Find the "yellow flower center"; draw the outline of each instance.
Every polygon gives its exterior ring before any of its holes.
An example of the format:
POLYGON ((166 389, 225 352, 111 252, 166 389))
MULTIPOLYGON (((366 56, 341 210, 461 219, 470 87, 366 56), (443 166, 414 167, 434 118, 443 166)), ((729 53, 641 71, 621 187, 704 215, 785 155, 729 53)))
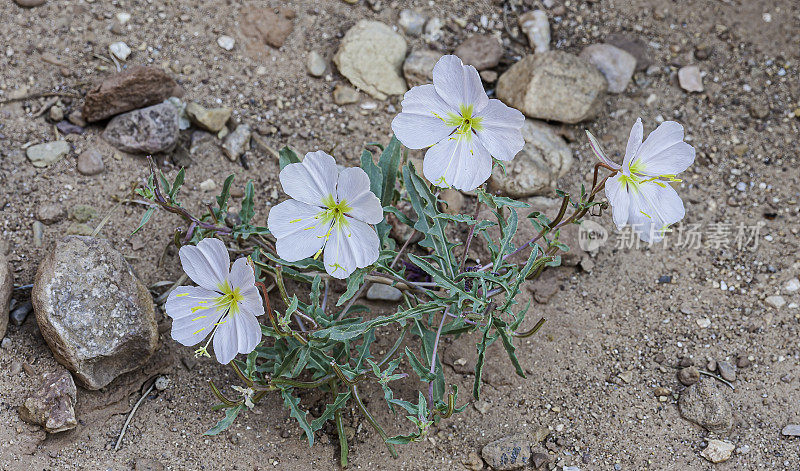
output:
POLYGON ((337 203, 331 194, 325 197, 322 202, 325 208, 317 217, 317 218, 322 220, 323 223, 329 223, 333 221, 334 225, 346 227, 349 225, 345 217, 345 214, 353 209, 347 204, 346 200, 343 200, 337 203))
POLYGON ((473 105, 460 105, 458 113, 449 112, 446 119, 434 113, 434 114, 448 126, 456 128, 455 133, 458 137, 464 137, 468 139, 472 138, 473 131, 476 132, 483 130, 482 122, 484 117, 473 116, 473 105))
POLYGON ((244 299, 239 287, 232 289, 228 282, 222 282, 218 287, 221 293, 221 296, 216 297, 214 301, 214 306, 220 311, 227 312, 233 315, 237 314, 239 310, 239 303, 244 299))

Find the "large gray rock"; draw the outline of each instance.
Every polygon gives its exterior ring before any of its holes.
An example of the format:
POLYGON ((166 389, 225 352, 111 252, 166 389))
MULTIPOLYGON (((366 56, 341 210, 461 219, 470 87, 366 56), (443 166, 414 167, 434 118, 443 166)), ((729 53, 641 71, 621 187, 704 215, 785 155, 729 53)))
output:
POLYGON ((401 68, 406 55, 407 45, 404 37, 385 24, 377 21, 361 20, 346 33, 333 60, 339 70, 355 87, 364 91, 377 99, 386 99, 388 95, 401 95, 408 89, 401 73, 401 68))
POLYGON ((554 191, 557 180, 571 168, 573 161, 572 153, 570 148, 561 136, 557 134, 546 124, 531 120, 526 120, 522 128, 522 134, 525 141, 525 145, 512 161, 505 163, 506 173, 499 171, 493 173, 489 181, 489 188, 511 197, 517 198, 538 195, 547 195, 554 191))
POLYGON ((528 466, 531 456, 531 441, 526 435, 518 434, 504 437, 485 445, 481 451, 482 457, 491 468, 498 471, 503 471, 520 469, 528 466))
POLYGON ((508 105, 518 109, 531 118, 560 121, 566 123, 576 123, 595 117, 601 106, 608 85, 606 80, 597 68, 583 59, 563 51, 550 51, 527 56, 515 64, 499 78, 496 90, 497 97, 508 105))
POLYGON ((115 117, 109 122, 103 134, 103 138, 113 146, 126 152, 151 154, 171 150, 177 142, 179 135, 179 119, 178 112, 174 106, 167 102, 122 114, 115 117))
POLYGON ((0 252, 0 340, 4 337, 6 332, 9 319, 9 306, 13 289, 13 277, 10 266, 4 254, 0 252))
POLYGON ((23 404, 19 407, 20 418, 26 422, 41 426, 49 433, 57 433, 75 428, 77 424, 74 408, 77 397, 77 390, 73 378, 68 371, 63 370, 59 372, 44 373, 41 387, 30 396, 26 398, 23 404))
POLYGON ((709 381, 700 380, 682 392, 678 402, 681 416, 686 419, 701 426, 710 432, 723 433, 728 432, 733 424, 733 417, 731 406, 719 391, 717 387, 709 381))
POLYGON ((596 66, 604 76, 608 82, 608 92, 616 94, 624 92, 633 75, 636 65, 636 58, 627 52, 613 45, 600 43, 590 45, 583 49, 579 57, 583 58, 596 66))
POLYGON ((58 241, 42 261, 37 272, 31 295, 38 324, 42 334, 58 362, 68 368, 89 389, 103 388, 119 375, 142 366, 157 347, 158 334, 153 301, 147 289, 136 277, 122 254, 116 251, 107 240, 77 236, 68 236, 58 241))

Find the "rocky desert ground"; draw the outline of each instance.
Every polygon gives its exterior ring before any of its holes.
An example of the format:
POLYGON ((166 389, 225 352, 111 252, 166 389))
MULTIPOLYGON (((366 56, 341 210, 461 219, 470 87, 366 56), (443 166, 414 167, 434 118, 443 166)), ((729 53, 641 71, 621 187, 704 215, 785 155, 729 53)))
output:
MULTIPOLYGON (((390 124, 408 87, 429 81, 433 62, 451 52, 479 69, 487 92, 526 113, 526 146, 504 176, 491 179, 490 189, 554 211, 554 188, 575 192, 596 163, 583 130, 594 133, 611 156, 620 162, 632 123, 641 116, 647 134, 667 119, 681 122, 698 156, 677 187, 686 207, 686 217, 661 244, 648 246, 615 229, 609 213, 595 219, 609 236, 599 247, 585 252, 574 243, 562 267, 551 269, 524 291, 521 301, 534 300, 528 322, 548 318, 542 330, 517 349, 528 379, 518 378, 503 352, 492 351, 483 396, 461 414, 442 422, 424 441, 402 447, 396 460, 355 411, 346 415, 351 468, 370 470, 552 469, 557 470, 800 470, 800 301, 798 128, 800 124, 800 4, 792 0, 528 0, 488 1, 354 0, 290 1, 5 0, 0 3, 0 355, 0 470, 297 470, 338 468, 335 432, 322 430, 311 449, 277 396, 239 417, 228 431, 212 438, 202 434, 220 418, 207 383, 236 384, 232 371, 173 342, 158 296, 182 274, 176 250, 169 246, 179 219, 157 211, 144 230, 132 235, 145 210, 132 191, 148 177, 148 153, 169 177, 187 168, 181 198, 188 210, 199 211, 217 194, 226 176, 234 174, 233 205, 240 205, 246 180, 256 184, 256 223, 265 224, 269 208, 282 199, 276 150, 288 145, 300 153, 322 149, 355 166, 364 147, 390 138, 390 124), (84 324, 96 347, 132 336, 138 341, 89 368, 73 361, 82 338, 58 338, 51 316, 111 311, 102 301, 131 292, 135 305, 104 325, 84 324), (111 267, 105 278, 69 286, 95 267, 111 267), (60 242, 66 235, 97 236, 84 247, 60 242), (156 300, 154 321, 138 321, 152 299, 156 300), (37 272, 61 277, 47 284, 36 280, 37 272), (73 292, 95 301, 87 307, 69 296, 73 292), (515 449, 514 460, 502 460, 502 452, 515 449)), ((475 357, 474 339, 460 338, 444 346, 443 362, 461 391, 470 391, 475 357)), ((449 192, 449 204, 471 210, 475 196, 449 192)), ((388 300, 364 299, 375 314, 392 309, 388 300)), ((375 413, 383 424, 399 424, 387 409, 375 413)), ((302 396, 313 414, 321 397, 302 396)), ((415 383, 402 389, 414 396, 415 383)))

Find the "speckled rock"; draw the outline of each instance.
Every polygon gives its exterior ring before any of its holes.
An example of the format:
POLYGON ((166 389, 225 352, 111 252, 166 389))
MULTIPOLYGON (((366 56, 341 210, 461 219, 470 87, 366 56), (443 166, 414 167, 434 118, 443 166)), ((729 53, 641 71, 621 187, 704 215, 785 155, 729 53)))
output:
POLYGON ((684 390, 681 394, 678 402, 680 413, 683 418, 701 426, 710 432, 724 433, 730 430, 733 424, 733 417, 732 410, 730 405, 715 385, 709 381, 700 380, 700 381, 684 390))
POLYGON ((77 236, 68 236, 56 242, 39 266, 31 295, 37 321, 42 334, 58 362, 74 373, 89 390, 103 388, 119 375, 142 366, 156 349, 158 334, 153 301, 146 287, 138 280, 122 254, 116 251, 107 240, 77 236))
POLYGON ((511 162, 505 162, 506 172, 493 172, 488 184, 490 189, 515 198, 549 194, 555 189, 557 180, 571 168, 573 161, 572 153, 570 148, 561 136, 555 133, 551 127, 546 124, 532 120, 526 120, 522 128, 522 134, 526 144, 511 162))
POLYGON ((77 389, 71 374, 63 370, 58 372, 44 373, 41 387, 24 401, 19 410, 20 418, 26 422, 41 426, 49 433, 57 433, 75 428, 77 424, 74 408, 77 398, 77 389))
POLYGON ((531 118, 560 121, 566 123, 575 123, 594 118, 600 109, 608 85, 606 80, 597 68, 583 59, 563 51, 549 51, 543 53, 527 56, 515 64, 499 78, 496 89, 497 97, 508 105, 518 109, 531 118))
POLYGON ((481 451, 482 457, 491 468, 498 471, 504 471, 520 469, 528 466, 531 456, 531 441, 526 435, 518 434, 504 437, 485 445, 481 451))
POLYGON ((9 319, 8 309, 13 289, 13 277, 10 265, 4 254, 0 253, 0 340, 4 337, 6 332, 9 319))
POLYGON ((407 86, 401 74, 401 68, 406 55, 407 45, 404 37, 385 24, 377 21, 361 20, 346 33, 333 60, 339 70, 355 87, 364 91, 377 99, 386 99, 388 95, 400 95, 407 91, 407 86))
POLYGON ((105 140, 115 147, 125 152, 149 154, 168 151, 175 147, 179 136, 179 120, 178 113, 175 107, 167 102, 122 114, 115 117, 110 121, 102 135, 105 140))
POLYGON ((729 460, 735 448, 735 445, 724 441, 711 439, 712 440, 708 440, 708 445, 701 453, 702 456, 713 463, 719 463, 729 460))

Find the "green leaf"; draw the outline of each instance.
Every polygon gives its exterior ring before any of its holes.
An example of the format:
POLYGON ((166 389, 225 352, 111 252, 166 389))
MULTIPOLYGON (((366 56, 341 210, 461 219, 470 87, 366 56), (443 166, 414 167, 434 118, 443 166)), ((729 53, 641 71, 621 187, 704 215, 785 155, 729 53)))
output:
POLYGON ((227 177, 223 184, 221 193, 216 199, 218 206, 218 213, 215 215, 219 218, 222 218, 223 213, 227 212, 227 205, 230 194, 230 188, 235 177, 236 176, 232 174, 227 177))
POLYGON ((248 181, 247 185, 246 185, 244 198, 242 202, 241 209, 239 213, 242 223, 242 225, 249 225, 250 222, 255 213, 253 200, 254 194, 254 187, 252 181, 248 181))
POLYGON ((336 410, 343 408, 351 395, 350 391, 338 393, 336 398, 332 404, 327 404, 323 413, 317 418, 310 423, 312 431, 320 430, 328 420, 332 419, 336 410))
POLYGON ((177 174, 174 180, 171 188, 168 194, 170 201, 174 201, 174 198, 180 188, 184 184, 185 171, 182 167, 177 174))
POLYGON ((396 322, 403 324, 410 319, 417 319, 426 313, 441 309, 440 303, 436 302, 429 302, 418 305, 413 308, 406 310, 401 310, 391 315, 379 316, 367 321, 348 324, 339 324, 313 332, 312 336, 318 338, 326 338, 335 341, 343 341, 352 339, 360 336, 369 330, 375 327, 396 322))
POLYGON ((363 283, 364 277, 370 269, 370 267, 365 268, 361 268, 354 271, 347 279, 347 288, 345 292, 338 300, 336 304, 337 307, 342 305, 354 296, 363 283))
POLYGON ((415 372, 419 376, 421 381, 427 383, 432 381, 436 379, 436 375, 430 372, 428 368, 424 365, 421 362, 411 350, 406 346, 405 351, 406 355, 412 368, 415 372))
POLYGON ((132 233, 132 235, 137 233, 150 219, 156 208, 155 207, 151 207, 147 209, 143 215, 141 220, 138 226, 132 233))
POLYGON ((300 398, 294 397, 288 389, 282 389, 281 394, 284 399, 284 406, 290 410, 290 416, 295 418, 300 426, 305 432, 309 442, 309 446, 313 446, 314 442, 314 433, 306 418, 307 413, 299 408, 300 398))
POLYGON ((517 201, 507 197, 497 196, 487 192, 480 187, 477 191, 479 200, 494 209, 498 209, 507 206, 515 208, 522 208, 531 207, 528 203, 517 201))
POLYGON ((481 342, 477 344, 477 349, 478 355, 476 363, 475 376, 473 387, 473 397, 477 400, 479 399, 480 389, 482 382, 482 372, 484 365, 486 348, 494 342, 495 338, 490 338, 489 333, 493 317, 490 315, 487 325, 482 328, 483 334, 481 342))
POLYGON ((518 224, 518 216, 515 209, 511 208, 510 217, 503 223, 501 223, 501 230, 502 236, 500 249, 497 257, 494 262, 493 271, 498 271, 500 265, 503 261, 506 254, 511 252, 511 241, 517 230, 518 224))
POLYGON ((247 407, 242 404, 237 406, 226 409, 225 416, 224 418, 220 420, 217 424, 203 434, 206 435, 213 436, 218 434, 225 430, 230 426, 241 411, 247 407))
POLYGON ((294 163, 300 163, 301 161, 295 152, 287 146, 286 146, 279 150, 279 165, 281 170, 287 165, 294 163))
POLYGON ((383 181, 383 173, 380 167, 374 163, 372 153, 367 150, 363 150, 361 157, 361 167, 369 177, 370 183, 370 189, 379 199, 382 197, 383 181))
POLYGON ((383 177, 382 194, 380 198, 382 206, 390 206, 394 198, 395 185, 399 166, 401 158, 402 147, 400 141, 393 135, 389 143, 381 154, 378 164, 381 170, 383 177))
POLYGON ((507 324, 499 318, 494 318, 493 323, 502 341, 504 347, 511 361, 515 368, 516 374, 524 378, 526 377, 524 372, 516 356, 515 352, 516 348, 513 344, 512 340, 507 330, 507 324))
POLYGON ((408 254, 409 259, 418 267, 430 275, 434 281, 442 287, 447 289, 452 295, 459 294, 458 307, 460 308, 464 298, 470 299, 472 301, 477 304, 481 305, 485 302, 472 294, 464 290, 464 288, 454 282, 440 270, 432 265, 424 259, 414 254, 408 254))

